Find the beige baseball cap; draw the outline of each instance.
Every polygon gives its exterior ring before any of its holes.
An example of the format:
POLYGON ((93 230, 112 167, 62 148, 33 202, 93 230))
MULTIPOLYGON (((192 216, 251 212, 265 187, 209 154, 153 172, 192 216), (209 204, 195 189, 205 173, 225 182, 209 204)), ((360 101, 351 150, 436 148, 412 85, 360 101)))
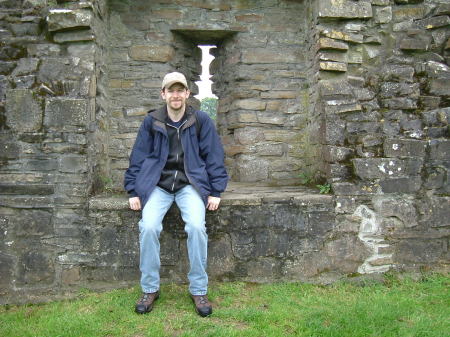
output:
POLYGON ((187 81, 185 76, 181 73, 177 72, 172 72, 165 75, 162 84, 162 89, 166 88, 170 88, 169 87, 176 83, 180 83, 188 89, 187 81))

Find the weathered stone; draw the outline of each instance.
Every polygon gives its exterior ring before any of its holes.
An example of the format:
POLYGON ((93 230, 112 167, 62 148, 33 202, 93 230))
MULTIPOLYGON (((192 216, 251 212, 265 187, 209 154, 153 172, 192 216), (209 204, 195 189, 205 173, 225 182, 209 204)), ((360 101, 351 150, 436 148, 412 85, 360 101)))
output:
POLYGON ((413 201, 406 199, 402 197, 381 196, 377 196, 373 198, 373 203, 375 211, 384 217, 395 217, 399 219, 405 227, 413 227, 417 225, 417 214, 415 206, 413 201))
POLYGON ((318 44, 318 49, 321 50, 329 50, 327 49, 334 50, 340 50, 345 51, 349 49, 348 44, 344 42, 340 42, 335 40, 336 39, 328 38, 323 38, 323 37, 319 39, 318 44))
POLYGON ((406 139, 387 139, 384 143, 384 153, 386 157, 419 157, 423 158, 425 156, 427 148, 427 142, 423 141, 414 140, 406 139))
POLYGON ((415 99, 411 99, 406 97, 401 97, 397 98, 385 99, 381 100, 381 106, 386 108, 393 109, 403 109, 408 110, 417 108, 417 102, 415 99))
POLYGON ((95 36, 91 30, 81 30, 79 31, 59 32, 55 33, 54 37, 53 38, 55 42, 60 43, 70 42, 83 41, 90 41, 95 39, 95 36))
POLYGON ((361 111, 362 108, 361 105, 356 103, 356 100, 333 100, 329 101, 325 101, 324 104, 324 111, 328 114, 338 114, 348 112, 361 111))
POLYGON ((23 286, 25 285, 40 284, 52 284, 55 276, 55 272, 53 260, 52 256, 47 252, 41 250, 32 250, 26 251, 22 253, 19 259, 19 263, 20 269, 19 276, 17 280, 17 283, 23 286))
POLYGON ((237 174, 239 175, 239 181, 248 182, 252 182, 263 181, 268 178, 268 174, 269 162, 260 159, 256 161, 254 156, 244 155, 238 155, 236 159, 237 174))
POLYGON ((400 81, 413 82, 413 78, 415 71, 413 67, 409 66, 390 65, 388 66, 383 67, 382 72, 383 78, 385 81, 389 81, 400 82, 400 81))
POLYGON ((429 93, 433 95, 435 95, 450 96, 450 86, 448 85, 449 81, 449 79, 431 79, 429 83, 429 93))
POLYGON ((36 71, 38 66, 39 60, 40 59, 34 58, 23 58, 19 60, 19 62, 11 75, 16 76, 27 75, 36 71))
POLYGON ((333 51, 322 51, 318 53, 319 59, 323 61, 330 61, 346 63, 348 58, 347 57, 348 53, 337 52, 333 51))
POLYGON ((321 70, 331 71, 342 72, 346 72, 347 70, 347 65, 346 63, 338 62, 320 62, 319 65, 321 70))
POLYGON ((238 142, 243 145, 249 145, 254 144, 260 141, 264 140, 264 134, 262 129, 258 128, 244 127, 246 128, 240 128, 235 130, 234 136, 237 142, 238 142))
POLYGON ((56 31, 70 28, 81 27, 90 27, 92 23, 93 15, 90 10, 80 9, 75 10, 65 9, 55 9, 50 11, 47 17, 47 22, 49 31, 56 31))
POLYGON ((375 22, 380 23, 387 23, 391 22, 392 18, 392 8, 389 6, 385 7, 375 7, 374 10, 374 14, 375 22))
POLYGON ((442 15, 444 16, 436 16, 416 21, 419 27, 427 29, 432 29, 440 27, 442 27, 450 25, 450 17, 446 15, 442 15))
POLYGON ((337 97, 344 98, 353 96, 353 90, 347 81, 329 80, 323 80, 319 82, 319 87, 321 96, 325 98, 330 98, 332 99, 337 97))
POLYGON ((409 159, 365 158, 356 158, 351 160, 354 166, 356 175, 362 179, 373 179, 391 177, 401 177, 418 175, 422 167, 423 162, 422 158, 409 159))
POLYGON ((295 49, 273 50, 268 49, 264 48, 255 48, 251 49, 244 49, 242 52, 241 59, 243 63, 251 64, 270 63, 295 63, 301 60, 300 52, 295 49))
POLYGON ((420 88, 418 83, 414 83, 410 84, 408 83, 386 82, 382 82, 380 89, 380 97, 385 98, 395 97, 402 96, 407 96, 411 98, 418 98, 420 94, 420 88))
POLYGON ((404 6, 406 7, 395 6, 392 11, 393 13, 393 17, 396 22, 421 19, 424 17, 425 13, 425 8, 421 6, 404 6))
POLYGON ((86 127, 87 121, 87 104, 86 100, 80 99, 57 98, 47 99, 46 102, 44 124, 45 127, 62 131, 66 130, 83 129, 86 127))
POLYGON ((9 127, 18 132, 26 132, 39 131, 42 126, 42 111, 40 99, 36 98, 31 90, 23 89, 12 89, 7 91, 6 96, 6 113, 7 123, 9 127))
POLYGON ((450 159, 450 140, 431 140, 430 143, 430 159, 433 160, 445 160, 449 161, 450 159))
POLYGON ((129 52, 130 57, 135 60, 140 61, 166 62, 168 62, 172 60, 174 56, 174 51, 173 47, 169 46, 143 45, 135 45, 130 47, 129 52))
POLYGON ((364 0, 356 2, 345 0, 337 2, 332 0, 320 0, 319 5, 319 17, 328 18, 368 18, 372 17, 372 7, 370 2, 364 0))
POLYGON ((431 40, 418 37, 419 38, 406 38, 401 40, 400 45, 400 49, 404 50, 413 51, 426 51, 429 49, 430 45, 430 41, 431 40))
POLYGON ((265 110, 267 104, 263 101, 254 99, 245 99, 243 100, 238 100, 234 102, 235 107, 238 109, 251 110, 265 110))
POLYGON ((325 146, 323 151, 324 159, 329 162, 335 162, 344 161, 348 159, 353 153, 354 152, 352 149, 344 147, 330 146, 325 146))

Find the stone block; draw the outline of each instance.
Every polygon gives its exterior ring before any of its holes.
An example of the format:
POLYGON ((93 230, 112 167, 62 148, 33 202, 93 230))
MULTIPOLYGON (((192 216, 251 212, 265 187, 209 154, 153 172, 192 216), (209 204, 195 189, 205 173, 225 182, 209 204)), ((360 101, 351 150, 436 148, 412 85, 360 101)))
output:
POLYGON ((340 98, 340 99, 349 97, 349 98, 353 96, 353 89, 351 85, 347 81, 341 80, 321 80, 319 83, 319 87, 320 93, 323 98, 329 98, 331 99, 336 98, 340 98))
MULTIPOLYGON (((441 101, 441 97, 435 96, 420 96, 419 99, 419 105, 420 105, 422 109, 427 110, 431 109, 435 109, 439 107, 441 101)), ((425 114, 427 113, 427 111, 423 111, 422 114, 425 118, 425 114)))
POLYGON ((387 23, 391 22, 392 18, 392 7, 388 6, 384 7, 375 7, 374 10, 374 14, 375 22, 380 23, 387 23))
POLYGON ((415 176, 419 174, 421 170, 423 162, 423 158, 405 159, 371 158, 356 158, 351 160, 355 170, 355 174, 362 179, 373 179, 393 177, 391 178, 410 176, 415 176))
POLYGON ((345 121, 339 120, 335 119, 337 120, 330 120, 325 122, 323 127, 322 127, 324 134, 324 139, 327 144, 332 145, 344 145, 345 141, 345 131, 346 125, 345 121))
POLYGON ((246 155, 237 155, 235 162, 238 177, 238 181, 245 182, 252 182, 263 181, 267 180, 269 172, 269 162, 260 158, 254 156, 246 155))
POLYGON ((416 23, 420 28, 429 29, 433 29, 450 25, 450 17, 446 15, 441 15, 443 16, 436 16, 416 21, 416 23))
POLYGON ((246 110, 265 110, 266 106, 266 102, 256 99, 244 99, 242 100, 238 100, 234 101, 234 108, 246 110))
POLYGON ((450 161, 450 140, 446 139, 442 140, 435 139, 430 141, 430 159, 433 160, 439 160, 450 161))
POLYGON ((346 63, 338 62, 325 62, 321 61, 323 62, 319 62, 319 66, 321 70, 339 72, 346 72, 347 70, 347 65, 346 63))
POLYGON ((441 79, 437 78, 439 79, 431 79, 429 82, 429 93, 433 95, 444 96, 450 96, 450 86, 448 85, 449 81, 449 79, 441 79))
POLYGON ((78 9, 74 10, 66 9, 54 9, 49 12, 47 19, 47 23, 49 31, 57 31, 65 29, 80 27, 90 27, 92 23, 93 17, 92 11, 84 9, 78 9))
POLYGON ((243 145, 251 145, 256 143, 261 142, 265 139, 265 135, 263 129, 259 128, 245 127, 244 128, 240 128, 235 130, 234 137, 237 142, 243 145))
POLYGON ((385 81, 402 82, 402 81, 409 82, 413 82, 414 80, 413 78, 415 71, 414 67, 410 66, 396 65, 389 65, 382 68, 381 73, 382 77, 385 81))
POLYGON ((266 64, 275 63, 296 63, 300 62, 303 58, 301 55, 299 50, 290 48, 291 49, 276 50, 272 50, 264 48, 254 48, 250 49, 246 49, 242 50, 241 55, 241 61, 246 64, 266 64))
POLYGON ((59 170, 60 172, 71 173, 83 173, 87 172, 87 158, 84 156, 69 155, 65 156, 61 156, 59 159, 59 170))
POLYGON ((337 41, 331 38, 325 38, 323 37, 319 39, 318 44, 318 49, 321 50, 334 50, 345 51, 349 49, 348 44, 344 42, 337 41))
POLYGON ((20 255, 19 260, 19 268, 17 280, 17 284, 24 286, 32 286, 48 284, 52 284, 55 277, 55 270, 53 260, 53 258, 50 253, 36 247, 35 249, 27 250, 20 255))
POLYGON ((95 39, 95 34, 94 36, 93 32, 89 29, 85 30, 74 31, 62 32, 58 32, 54 34, 53 39, 55 42, 60 43, 72 42, 87 41, 91 41, 95 39))
MULTIPOLYGON (((13 256, 12 256, 1 251, 0 252, 0 284, 1 294, 4 295, 4 291, 10 287, 11 287, 11 282, 14 275, 14 267, 15 265, 13 256)), ((0 301, 1 305, 2 304, 4 302, 0 301)))
POLYGON ((412 227, 417 226, 417 214, 414 202, 412 200, 404 198, 403 196, 399 197, 387 196, 375 196, 372 201, 376 212, 384 217, 394 217, 399 219, 402 223, 404 227, 412 227))
POLYGON ((393 257, 394 261, 398 264, 411 265, 428 265, 436 263, 440 260, 445 259, 443 255, 445 253, 444 249, 445 245, 443 240, 415 238, 416 239, 400 240, 395 246, 395 251, 393 257))
POLYGON ((346 0, 339 1, 327 0, 320 0, 319 5, 319 17, 326 18, 343 18, 347 19, 358 18, 372 18, 372 7, 370 1, 363 0, 357 2, 346 0))
POLYGON ((397 97, 399 98, 382 99, 381 102, 381 106, 385 108, 392 109, 397 109, 410 110, 417 109, 417 100, 406 97, 397 97))
POLYGON ((7 91, 6 96, 6 121, 8 126, 16 132, 35 132, 40 130, 42 126, 42 121, 43 117, 40 99, 34 95, 33 91, 26 89, 12 89, 7 91))
POLYGON ((426 9, 422 6, 407 6, 403 7, 399 6, 395 6, 392 11, 393 13, 393 18, 395 22, 409 21, 421 19, 425 16, 426 12, 426 9))
POLYGON ((338 62, 347 63, 347 53, 345 53, 334 51, 322 51, 318 53, 319 59, 322 61, 327 61, 338 62))
POLYGON ((65 131, 82 130, 86 127, 88 118, 87 113, 87 101, 83 99, 57 98, 46 99, 45 109, 44 126, 50 129, 61 131, 65 131))
POLYGON ((18 63, 12 74, 14 76, 21 76, 36 72, 39 63, 39 59, 35 58, 21 58, 18 63))
POLYGON ((400 49, 408 51, 427 51, 430 47, 431 42, 430 39, 420 38, 422 37, 419 37, 415 38, 405 38, 401 40, 400 45, 400 49))
POLYGON ((384 142, 384 153, 386 157, 417 157, 424 158, 426 154, 427 146, 427 142, 423 141, 407 139, 386 139, 384 142))
POLYGON ((362 109, 361 105, 356 103, 356 100, 352 99, 348 100, 333 100, 325 101, 324 104, 324 110, 326 114, 339 114, 347 112, 350 112, 361 111, 362 109))
POLYGON ((350 148, 336 146, 328 145, 323 147, 323 158, 328 162, 339 162, 344 161, 350 158, 350 157, 354 152, 354 150, 350 148))
POLYGON ((134 45, 129 48, 129 55, 133 60, 140 61, 163 62, 169 62, 174 58, 175 52, 172 46, 164 45, 160 46, 154 45, 134 45))
MULTIPOLYGON (((363 35, 359 34, 355 34, 351 33, 327 29, 326 29, 319 32, 324 36, 334 40, 339 40, 351 42, 356 43, 362 43, 363 41, 363 35)), ((328 40, 323 42, 328 43, 328 40)), ((320 44, 321 43, 319 39, 319 46, 320 44)), ((343 49, 347 49, 349 48, 345 48, 343 49)))

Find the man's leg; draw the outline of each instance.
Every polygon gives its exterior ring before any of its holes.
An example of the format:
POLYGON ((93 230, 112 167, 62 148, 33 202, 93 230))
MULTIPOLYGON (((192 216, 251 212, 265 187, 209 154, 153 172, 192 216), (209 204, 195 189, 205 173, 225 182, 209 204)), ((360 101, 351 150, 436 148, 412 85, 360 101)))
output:
POLYGON ((159 269, 160 271, 160 248, 159 237, 162 230, 162 220, 173 202, 174 196, 166 192, 157 186, 152 193, 142 212, 142 218, 139 223, 140 237, 140 260, 141 282, 142 291, 145 293, 153 293, 159 290, 160 282, 159 269))
POLYGON ((197 191, 190 185, 188 185, 175 194, 175 200, 181 212, 182 217, 185 223, 185 230, 188 235, 187 245, 190 264, 190 269, 188 276, 190 283, 189 290, 196 307, 197 313, 202 316, 209 316, 212 312, 212 308, 206 295, 207 292, 208 278, 206 271, 207 263, 207 243, 208 237, 206 233, 205 220, 205 215, 206 209, 203 201, 197 191))
POLYGON ((188 276, 190 283, 190 291, 192 295, 205 295, 207 292, 208 277, 206 273, 207 257, 207 243, 208 237, 206 233, 205 222, 205 215, 206 209, 203 201, 197 191, 191 185, 187 185, 175 194, 175 200, 181 212, 181 215, 185 223, 185 230, 188 235, 187 245, 188 249, 188 254, 190 262, 190 270, 188 276))

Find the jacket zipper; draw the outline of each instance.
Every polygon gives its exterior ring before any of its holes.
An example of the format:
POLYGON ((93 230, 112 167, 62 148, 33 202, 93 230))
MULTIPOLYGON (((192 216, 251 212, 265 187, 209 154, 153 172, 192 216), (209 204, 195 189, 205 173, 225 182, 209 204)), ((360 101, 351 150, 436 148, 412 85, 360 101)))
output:
MULTIPOLYGON (((180 128, 188 121, 186 120, 178 127, 176 127, 167 123, 165 124, 176 129, 177 133, 177 137, 179 141, 180 139, 180 128)), ((176 170, 174 176, 173 183, 171 189, 173 192, 175 187, 176 179, 178 174, 178 170, 176 170)), ((176 158, 177 164, 179 161, 179 153, 177 153, 176 158)), ((184 150, 182 142, 180 141, 182 149, 184 150)), ((185 169, 186 171, 186 168, 185 169)))

